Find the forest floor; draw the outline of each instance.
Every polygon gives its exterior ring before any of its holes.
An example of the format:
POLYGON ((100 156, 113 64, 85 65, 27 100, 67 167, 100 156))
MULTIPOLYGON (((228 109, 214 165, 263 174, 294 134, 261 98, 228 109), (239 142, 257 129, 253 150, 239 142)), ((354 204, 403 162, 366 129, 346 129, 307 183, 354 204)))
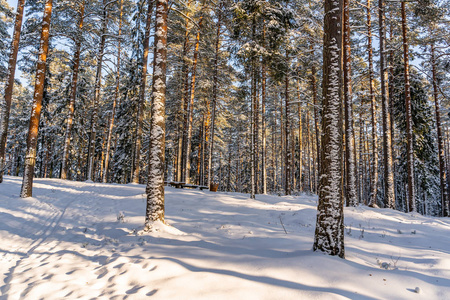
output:
POLYGON ((7 176, 0 186, 0 265, 1 299, 209 299, 448 299, 450 292, 450 219, 427 217, 384 209, 361 207, 345 209, 345 228, 346 260, 312 251, 317 201, 317 196, 289 196, 257 195, 254 201, 244 194, 166 188, 166 220, 169 225, 156 224, 153 232, 142 234, 146 200, 143 185, 125 185, 75 182, 52 179, 35 179, 34 184, 34 197, 26 199, 19 198, 21 178, 7 176))

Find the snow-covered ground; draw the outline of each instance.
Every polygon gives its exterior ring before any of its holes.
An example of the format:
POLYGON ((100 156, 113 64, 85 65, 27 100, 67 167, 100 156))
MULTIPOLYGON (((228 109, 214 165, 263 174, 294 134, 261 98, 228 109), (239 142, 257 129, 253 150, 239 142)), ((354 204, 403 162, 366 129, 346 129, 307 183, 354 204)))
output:
POLYGON ((21 178, 6 177, 0 188, 0 265, 1 299, 144 299, 150 297, 156 299, 417 299, 450 299, 450 220, 364 207, 345 209, 346 239, 346 260, 311 251, 314 233, 317 198, 312 196, 286 197, 256 195, 256 201, 242 194, 166 188, 166 219, 171 226, 160 225, 151 233, 139 234, 144 222, 145 203, 144 186, 72 182, 53 179, 35 179, 33 198, 19 199, 21 178))

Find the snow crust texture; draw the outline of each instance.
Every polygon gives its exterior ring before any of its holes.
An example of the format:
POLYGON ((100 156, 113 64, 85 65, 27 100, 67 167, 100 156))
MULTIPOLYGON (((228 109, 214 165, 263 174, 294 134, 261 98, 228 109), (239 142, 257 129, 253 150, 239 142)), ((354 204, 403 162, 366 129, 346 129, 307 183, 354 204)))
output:
POLYGON ((242 194, 166 188, 166 224, 155 222, 150 232, 143 231, 146 201, 145 186, 73 182, 53 179, 35 179, 33 198, 19 198, 21 178, 5 176, 5 181, 0 186, 0 265, 1 299, 147 299, 281 299, 447 299, 450 292, 450 219, 425 217, 415 213, 406 214, 395 211, 363 207, 345 208, 346 260, 312 251, 317 203, 317 196, 288 196, 284 197, 259 195, 253 200, 242 194))

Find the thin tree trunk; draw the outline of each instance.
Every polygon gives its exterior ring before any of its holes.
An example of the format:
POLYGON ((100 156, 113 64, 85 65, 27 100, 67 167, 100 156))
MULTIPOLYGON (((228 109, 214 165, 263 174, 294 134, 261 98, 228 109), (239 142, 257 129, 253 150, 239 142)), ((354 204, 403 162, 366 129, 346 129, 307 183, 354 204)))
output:
POLYGON ((372 162, 371 185, 371 191, 369 205, 371 207, 378 207, 377 202, 377 195, 378 173, 378 157, 377 134, 376 102, 375 93, 374 89, 373 62, 372 36, 371 27, 371 4, 370 0, 368 0, 367 5, 367 15, 368 37, 368 44, 369 76, 369 92, 371 101, 372 141, 372 162))
POLYGON ((150 152, 149 171, 147 187, 147 202, 145 224, 146 229, 151 229, 152 222, 156 221, 160 221, 164 222, 165 207, 164 186, 165 135, 166 72, 167 48, 167 24, 168 4, 168 0, 156 0, 156 20, 154 41, 156 46, 153 67, 153 78, 151 114, 150 133, 150 152))
POLYGON ((82 36, 83 23, 84 19, 85 4, 84 0, 82 0, 80 8, 80 14, 78 22, 78 30, 75 45, 74 63, 72 79, 71 86, 71 91, 69 105, 69 112, 67 120, 67 125, 65 134, 65 138, 61 171, 61 179, 67 179, 68 168, 69 154, 71 135, 72 128, 74 115, 77 87, 79 70, 82 36))
POLYGON ((120 73, 121 51, 121 41, 123 17, 123 0, 121 0, 120 5, 119 30, 118 35, 119 35, 117 51, 117 59, 116 82, 115 93, 114 95, 111 114, 110 119, 108 130, 107 142, 106 151, 102 182, 106 183, 108 179, 108 175, 110 156, 111 142, 114 129, 115 116, 115 112, 119 96, 120 82, 120 73))
MULTIPOLYGON (((314 114, 315 139, 316 141, 316 160, 315 169, 317 169, 319 173, 320 171, 320 153, 321 153, 320 149, 319 134, 320 136, 319 125, 319 111, 317 95, 316 73, 316 69, 314 65, 311 68, 311 83, 313 96, 314 114)), ((318 189, 318 181, 316 176, 315 181, 315 190, 317 193, 318 189)))
POLYGON ((142 69, 139 98, 137 119, 136 136, 135 149, 134 170, 132 180, 132 182, 138 184, 140 177, 140 156, 142 141, 143 122, 144 114, 144 110, 145 94, 147 78, 148 55, 149 49, 149 43, 153 2, 152 0, 148 0, 148 4, 146 25, 144 39, 143 43, 144 45, 144 50, 142 64, 142 69))
POLYGON ((343 70, 344 88, 343 92, 344 98, 345 124, 345 159, 346 181, 346 202, 347 206, 355 206, 357 203, 356 178, 356 173, 354 149, 354 139, 353 116, 352 86, 351 75, 351 63, 350 18, 350 0, 343 0, 344 10, 343 19, 343 70))
MULTIPOLYGON (((186 183, 191 183, 190 176, 190 169, 191 169, 190 165, 191 145, 192 136, 193 118, 193 109, 195 96, 196 78, 196 71, 198 60, 199 49, 200 39, 200 33, 202 26, 203 18, 203 14, 199 18, 196 40, 194 53, 192 70, 191 77, 191 87, 190 100, 188 110, 188 122, 186 127, 187 135, 186 143, 185 160, 185 179, 186 183)), ((205 2, 203 2, 202 7, 202 12, 205 6, 205 2)))
POLYGON ((297 80, 297 92, 298 110, 298 119, 299 117, 298 124, 298 129, 299 149, 298 147, 299 155, 299 177, 298 175, 299 181, 299 191, 302 192, 303 190, 302 180, 303 170, 303 140, 302 138, 303 134, 302 130, 303 128, 302 121, 300 92, 300 87, 299 80, 297 80))
POLYGON ((379 32, 380 54, 380 76, 381 90, 382 112, 383 141, 384 167, 384 198, 385 207, 395 209, 394 175, 393 168, 393 158, 391 142, 392 138, 391 125, 391 119, 389 107, 388 75, 386 61, 386 47, 385 43, 386 39, 384 0, 379 0, 379 32))
POLYGON ((97 64, 95 84, 94 90, 95 90, 93 105, 92 120, 90 136, 90 140, 88 158, 88 173, 87 180, 90 181, 94 180, 93 174, 94 170, 95 151, 98 113, 98 110, 100 97, 102 66, 103 59, 106 40, 107 24, 107 10, 108 0, 103 0, 102 24, 100 41, 99 50, 97 56, 97 64))
POLYGON ((341 97, 342 41, 341 23, 342 11, 342 1, 325 0, 324 7, 325 12, 324 23, 324 30, 323 59, 324 63, 323 72, 323 107, 321 160, 320 165, 319 200, 313 249, 322 251, 330 255, 337 255, 343 259, 345 255, 344 244, 344 225, 342 183, 342 102, 341 97))
POLYGON ((14 82, 15 73, 21 30, 25 0, 18 0, 13 36, 10 53, 8 65, 8 71, 4 97, 4 101, 1 105, 0 134, 0 183, 2 183, 4 170, 7 139, 11 106, 14 82))
POLYGON ((36 150, 39 127, 44 89, 44 85, 46 72, 46 66, 49 44, 49 33, 52 9, 52 0, 47 0, 45 4, 40 43, 39 56, 37 64, 36 72, 35 89, 33 98, 33 102, 27 139, 27 147, 25 161, 24 174, 21 192, 21 197, 23 198, 32 197, 32 190, 35 164, 36 162, 36 150))
POLYGON ((431 46, 431 61, 432 67, 433 89, 433 93, 435 104, 436 126, 437 130, 438 146, 439 155, 438 156, 439 160, 440 180, 441 201, 442 209, 442 216, 446 218, 449 214, 449 209, 447 199, 447 183, 445 169, 444 145, 444 141, 442 131, 440 111, 440 105, 438 95, 438 88, 436 76, 436 68, 435 47, 434 42, 431 46))
POLYGON ((408 188, 408 212, 416 211, 415 198, 414 158, 413 139, 413 132, 411 100, 410 88, 409 67, 409 48, 407 34, 406 3, 401 1, 402 26, 403 48, 404 67, 405 87, 405 98, 406 120, 407 126, 406 130, 407 136, 407 166, 408 188))
MULTIPOLYGON (((284 157, 285 163, 285 195, 291 195, 291 166, 290 131, 290 127, 289 116, 290 112, 289 97, 289 79, 288 72, 286 72, 284 80, 285 86, 285 144, 285 159, 284 157)), ((286 51, 286 58, 285 56, 286 63, 287 69, 289 65, 288 53, 286 51)))

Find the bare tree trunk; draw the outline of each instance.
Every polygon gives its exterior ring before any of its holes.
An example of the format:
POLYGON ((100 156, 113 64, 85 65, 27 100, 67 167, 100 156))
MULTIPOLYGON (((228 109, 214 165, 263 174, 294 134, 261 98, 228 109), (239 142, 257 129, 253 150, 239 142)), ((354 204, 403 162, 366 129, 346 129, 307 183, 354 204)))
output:
POLYGON ((8 65, 8 71, 6 84, 4 98, 4 102, 1 103, 0 136, 0 183, 2 183, 4 170, 6 148, 8 132, 10 113, 12 98, 16 65, 20 39, 22 22, 23 18, 23 13, 25 2, 25 0, 18 0, 17 10, 16 15, 13 36, 10 53, 8 65))
POLYGON ((103 0, 103 5, 101 34, 100 41, 99 50, 97 56, 97 66, 95 84, 94 90, 95 90, 93 105, 92 120, 90 136, 90 140, 88 158, 88 173, 87 180, 92 181, 94 180, 93 174, 94 172, 94 167, 96 139, 97 124, 98 114, 98 110, 100 97, 102 70, 102 65, 105 46, 106 41, 107 23, 107 10, 108 0, 103 0))
POLYGON ((139 98, 137 119, 136 136, 135 149, 134 170, 132 178, 132 182, 138 184, 140 177, 140 154, 141 150, 144 112, 145 92, 146 88, 148 59, 150 33, 153 2, 152 0, 148 0, 148 4, 146 24, 144 39, 143 43, 144 45, 144 50, 142 64, 143 64, 142 69, 139 98))
POLYGON ((432 67, 433 89, 433 93, 435 104, 436 123, 438 143, 439 159, 440 181, 441 200, 442 208, 442 216, 446 218, 449 214, 449 209, 447 199, 447 183, 445 169, 444 145, 444 141, 442 131, 440 111, 440 105, 438 95, 438 88, 436 76, 436 68, 435 47, 434 42, 431 46, 431 63, 432 67))
POLYGON ((154 41, 156 46, 153 67, 153 78, 151 114, 150 133, 150 152, 149 171, 147 187, 147 203, 145 225, 146 229, 151 229, 152 222, 156 221, 160 221, 164 222, 165 207, 164 186, 164 171, 165 149, 165 123, 166 79, 167 41, 167 24, 168 4, 168 0, 156 0, 156 20, 154 41))
POLYGON ((78 78, 80 62, 80 57, 82 37, 82 33, 84 18, 85 4, 84 0, 80 4, 80 14, 78 22, 78 30, 75 45, 74 63, 72 79, 71 86, 71 91, 69 103, 69 112, 67 120, 67 125, 65 135, 65 141, 64 145, 62 165, 60 179, 67 179, 68 168, 69 154, 71 135, 72 126, 73 122, 75 105, 77 89, 78 78))
MULTIPOLYGON (((316 69, 314 65, 311 68, 311 81, 313 97, 314 113, 314 125, 315 129, 316 151, 316 160, 315 169, 317 169, 319 173, 320 171, 320 154, 321 152, 319 138, 320 133, 319 126, 319 110, 317 98, 317 94, 316 73, 316 69)), ((318 189, 318 181, 316 176, 315 181, 315 190, 317 193, 318 189)))
POLYGON ((382 111, 383 143, 384 165, 384 198, 385 207, 395 209, 394 175, 393 168, 393 162, 391 140, 392 140, 391 123, 391 119, 389 107, 389 99, 388 82, 387 84, 388 77, 386 61, 386 47, 385 43, 386 39, 384 0, 379 0, 379 32, 380 54, 380 75, 381 91, 382 111))
MULTIPOLYGON (((289 116, 290 112, 289 93, 289 75, 287 70, 284 78, 285 88, 285 144, 285 195, 291 195, 291 159, 290 138, 290 125, 289 116)), ((288 53, 286 52, 285 63, 288 70, 289 68, 289 62, 288 53)))
POLYGON ((342 15, 342 1, 325 0, 324 7, 325 12, 324 23, 324 32, 323 59, 324 63, 323 72, 323 109, 322 132, 322 154, 320 166, 319 199, 315 235, 313 249, 322 251, 330 255, 337 255, 343 259, 345 255, 344 244, 344 225, 342 183, 342 107, 341 93, 342 45, 341 19, 342 15))
POLYGON ((27 139, 27 147, 25 161, 25 165, 23 181, 21 191, 21 197, 23 198, 32 197, 32 190, 34 173, 34 169, 36 161, 36 150, 39 127, 44 89, 44 85, 46 72, 46 65, 49 43, 49 33, 52 9, 52 0, 47 0, 45 4, 41 35, 40 43, 39 56, 36 69, 35 89, 33 98, 33 102, 27 139))
POLYGON ((210 141, 209 145, 208 168, 208 188, 213 181, 214 171, 214 167, 212 162, 212 158, 214 153, 214 146, 215 128, 216 110, 218 94, 218 67, 219 61, 220 39, 221 32, 222 12, 221 13, 222 6, 220 1, 218 11, 217 22, 216 26, 217 26, 215 46, 214 64, 213 83, 213 92, 212 107, 210 141))
MULTIPOLYGON (((187 135, 186 143, 185 160, 185 179, 186 183, 191 183, 190 176, 190 169, 191 169, 190 165, 191 145, 192 136, 193 118, 193 109, 195 96, 196 78, 196 71, 198 60, 199 47, 200 39, 200 32, 202 27, 203 13, 200 17, 198 24, 194 54, 191 78, 191 87, 190 100, 188 110, 188 122, 186 127, 187 135)), ((202 12, 205 7, 205 0, 202 5, 202 12)))
POLYGON ((370 207, 378 207, 377 202, 377 195, 378 173, 378 157, 377 134, 376 102, 374 89, 373 68, 373 54, 372 43, 371 20, 371 4, 370 0, 368 0, 367 5, 367 17, 368 35, 368 39, 369 81, 369 91, 371 102, 372 129, 372 162, 371 185, 371 194, 369 204, 370 207))
POLYGON ((123 0, 121 0, 120 5, 119 30, 118 35, 119 35, 117 51, 117 61, 116 80, 116 84, 115 91, 112 108, 109 125, 108 130, 107 142, 105 159, 104 164, 103 176, 102 180, 105 184, 108 178, 108 174, 110 157, 110 152, 112 136, 114 128, 115 116, 115 112, 118 100, 119 95, 120 81, 120 73, 121 51, 121 41, 123 17, 123 0))
POLYGON ((347 206, 355 206, 357 203, 356 180, 356 173, 354 149, 354 139, 353 116, 352 86, 351 75, 351 61, 350 28, 350 0, 343 0, 344 10, 343 19, 343 64, 344 94, 345 128, 345 158, 346 180, 346 194, 347 200, 346 202, 347 206))
POLYGON ((298 121, 298 128, 299 148, 298 147, 299 155, 299 177, 298 175, 299 181, 299 191, 302 192, 303 190, 302 180, 303 170, 303 133, 302 131, 303 127, 302 120, 300 96, 300 87, 299 80, 297 80, 297 86, 298 116, 299 120, 298 121))
POLYGON ((407 30, 406 7, 405 1, 401 2, 402 24, 403 49, 404 65, 405 89, 406 122, 407 124, 406 132, 407 134, 407 166, 408 188, 408 212, 416 211, 415 199, 414 164, 413 136, 413 131, 410 87, 409 68, 409 48, 407 36, 407 30))

